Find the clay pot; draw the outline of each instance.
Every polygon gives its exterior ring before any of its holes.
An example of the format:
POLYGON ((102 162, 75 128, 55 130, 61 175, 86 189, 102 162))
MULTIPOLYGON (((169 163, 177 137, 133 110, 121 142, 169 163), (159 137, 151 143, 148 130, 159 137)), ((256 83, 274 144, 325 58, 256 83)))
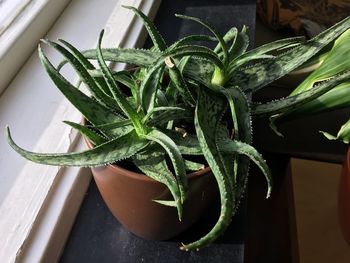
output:
POLYGON ((349 147, 346 158, 343 165, 341 177, 339 187, 339 194, 338 203, 339 219, 342 232, 345 239, 350 246, 350 147, 349 147))
MULTIPOLYGON (((171 200, 172 198, 170 193, 166 186, 142 174, 136 173, 115 165, 107 165, 107 166, 92 168, 93 177, 102 196, 110 211, 125 228, 136 235, 145 239, 156 240, 166 240, 179 234, 185 230, 200 218, 211 205, 218 194, 217 185, 214 177, 208 168, 188 175, 189 188, 188 195, 183 208, 183 217, 181 223, 178 219, 176 208, 162 205, 152 201, 153 199, 167 200, 171 200)), ((88 141, 88 146, 92 147, 88 141)))

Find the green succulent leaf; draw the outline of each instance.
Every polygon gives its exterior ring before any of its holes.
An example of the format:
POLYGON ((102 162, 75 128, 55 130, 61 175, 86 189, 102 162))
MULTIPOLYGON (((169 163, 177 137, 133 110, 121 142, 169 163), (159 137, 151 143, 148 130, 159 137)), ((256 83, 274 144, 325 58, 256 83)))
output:
POLYGON ((172 44, 169 48, 169 50, 185 45, 188 45, 192 43, 192 42, 201 41, 216 41, 217 39, 213 37, 206 35, 190 35, 183 38, 172 44))
MULTIPOLYGON (((153 200, 153 201, 162 205, 168 206, 171 207, 177 207, 177 203, 175 201, 163 200, 158 200, 157 199, 153 200)), ((179 215, 179 219, 181 222, 181 218, 179 215)))
POLYGON ((243 57, 251 57, 257 55, 262 55, 268 53, 272 51, 277 51, 283 48, 295 47, 305 42, 305 37, 301 36, 302 37, 296 37, 280 39, 260 46, 252 50, 248 51, 244 54, 243 55, 243 57))
POLYGON ((79 52, 74 49, 73 54, 66 49, 62 46, 54 42, 47 40, 43 40, 43 42, 53 47, 63 55, 67 60, 74 68, 79 75, 81 79, 87 86, 93 97, 101 104, 109 108, 113 111, 114 110, 119 110, 119 109, 112 98, 104 92, 104 89, 100 86, 98 82, 95 82, 94 78, 89 74, 88 69, 92 69, 89 65, 87 69, 85 66, 89 63, 86 61, 80 62, 85 59, 80 58, 83 56, 79 52))
MULTIPOLYGON (((246 96, 244 92, 237 87, 229 87, 231 88, 220 89, 221 93, 223 93, 228 101, 230 107, 231 115, 233 122, 234 129, 233 134, 234 138, 248 144, 252 144, 252 131, 251 122, 250 105, 246 96)), ((241 197, 246 187, 247 182, 248 178, 249 166, 250 161, 248 157, 240 155, 235 157, 234 166, 234 174, 235 180, 237 187, 236 194, 237 200, 241 197)), ((225 157, 225 162, 228 167, 230 161, 229 156, 225 157)))
POLYGON ((170 158, 171 162, 172 162, 180 192, 180 199, 183 204, 186 197, 188 186, 187 180, 186 176, 185 165, 180 152, 178 148, 174 142, 165 134, 160 131, 154 129, 147 134, 142 136, 151 141, 155 142, 164 148, 170 158))
POLYGON ((229 60, 231 61, 245 53, 249 45, 249 37, 247 32, 249 27, 243 26, 242 30, 236 36, 234 40, 234 41, 229 49, 228 54, 229 52, 229 60))
POLYGON ((185 160, 185 166, 187 171, 196 171, 203 170, 205 167, 205 165, 201 163, 196 162, 188 160, 185 160))
POLYGON ((186 134, 186 136, 178 132, 173 131, 169 130, 162 130, 163 134, 164 133, 172 139, 177 146, 181 153, 181 154, 186 155, 201 155, 203 154, 197 138, 195 135, 186 134))
POLYGON ((292 110, 300 106, 317 98, 344 82, 350 81, 350 71, 343 74, 336 76, 329 80, 325 81, 313 88, 296 95, 279 100, 274 101, 262 104, 256 104, 252 106, 252 113, 255 115, 271 115, 286 112, 284 111, 292 110))
POLYGON ((189 46, 185 45, 165 52, 163 56, 167 57, 169 56, 176 57, 181 56, 179 57, 188 56, 193 56, 203 58, 208 60, 221 69, 224 70, 224 65, 218 57, 217 54, 210 49, 206 47, 193 45, 189 46))
MULTIPOLYGON (((66 41, 61 39, 58 40, 70 49, 75 58, 79 60, 79 61, 85 68, 88 72, 88 73, 91 77, 95 77, 90 73, 95 70, 95 68, 93 64, 77 49, 72 45, 66 41)), ((107 84, 104 81, 102 77, 102 79, 96 78, 98 79, 94 78, 95 82, 96 82, 98 87, 106 94, 109 96, 113 96, 109 93, 109 91, 107 84)), ((83 80, 84 79, 80 79, 81 83, 83 80)), ((101 96, 104 97, 104 94, 101 96)), ((78 86, 79 87, 80 83, 78 86)))
POLYGON ((242 69, 230 75, 230 84, 240 86, 244 92, 248 93, 249 92, 256 91, 300 66, 321 50, 328 44, 330 43, 350 27, 350 17, 348 17, 318 35, 312 39, 278 56, 274 59, 264 61, 253 66, 242 69))
POLYGON ((94 148, 83 152, 73 153, 52 154, 42 153, 36 153, 25 150, 21 148, 13 141, 9 128, 7 126, 6 134, 9 145, 18 153, 28 160, 42 164, 60 166, 81 166, 85 167, 98 166, 109 164, 128 158, 145 148, 150 143, 146 140, 138 137, 135 131, 133 131, 119 138, 109 141, 94 148))
POLYGON ((154 45, 159 51, 163 51, 167 49, 167 46, 164 40, 160 34, 157 30, 155 26, 149 18, 140 11, 137 9, 131 6, 123 6, 124 8, 132 10, 142 21, 147 30, 149 35, 151 38, 154 45))
POLYGON ((47 58, 43 52, 40 46, 38 48, 40 60, 48 74, 53 81, 57 87, 64 95, 83 115, 88 121, 95 125, 107 123, 117 121, 121 119, 121 117, 117 115, 104 106, 99 104, 94 100, 89 97, 76 88, 65 79, 54 67, 47 58))
POLYGON ((168 58, 169 63, 167 65, 169 69, 169 75, 171 80, 174 84, 177 89, 177 90, 182 97, 183 97, 184 101, 194 106, 195 100, 189 89, 183 76, 181 72, 177 66, 176 66, 174 61, 169 57, 168 58))
POLYGON ((219 147, 220 151, 227 153, 232 153, 236 154, 236 153, 247 156, 250 159, 259 167, 265 176, 268 186, 267 194, 266 199, 270 196, 272 189, 272 180, 271 173, 264 159, 263 158, 254 147, 248 144, 235 140, 224 140, 219 142, 219 147))
POLYGON ((144 112, 147 113, 151 111, 154 107, 155 101, 157 94, 158 89, 160 85, 159 81, 161 77, 164 70, 164 64, 162 63, 157 63, 156 65, 151 68, 150 68, 140 86, 140 99, 142 106, 144 112))
MULTIPOLYGON (((115 80, 116 81, 129 88, 130 90, 133 94, 137 92, 137 90, 135 82, 130 75, 130 72, 126 71, 121 71, 117 72, 112 72, 112 74, 115 80)), ((101 70, 99 69, 91 69, 93 70, 88 70, 89 74, 95 79, 103 78, 103 74, 101 70)), ((107 87, 109 93, 109 89, 107 85, 107 87)), ((109 95, 112 96, 112 94, 109 95)))
POLYGON ((329 91, 315 99, 298 107, 288 111, 286 111, 280 114, 274 115, 270 118, 275 127, 281 123, 291 120, 327 111, 344 108, 346 107, 350 107, 350 95, 349 97, 350 82, 345 82, 333 88, 329 91))
POLYGON ((99 145, 104 143, 107 141, 106 138, 103 137, 96 133, 93 129, 83 125, 76 123, 68 121, 64 121, 64 123, 70 126, 80 132, 80 134, 81 134, 87 138, 95 145, 99 145))
POLYGON ((187 16, 183 15, 175 14, 175 16, 183 19, 190 20, 191 20, 198 23, 202 25, 206 28, 211 32, 213 33, 213 34, 219 42, 221 50, 223 51, 223 60, 224 64, 226 64, 228 60, 228 50, 225 41, 221 35, 218 31, 203 20, 195 17, 187 16))
POLYGON ((205 86, 209 86, 211 85, 211 81, 214 70, 214 66, 209 62, 204 60, 201 60, 196 58, 190 57, 189 61, 187 63, 184 68, 183 73, 184 76, 191 79, 195 80, 197 83, 201 83, 205 86))
POLYGON ((97 52, 98 62, 100 66, 105 80, 108 85, 113 96, 118 105, 128 117, 132 122, 134 126, 137 133, 139 134, 143 134, 147 133, 146 128, 142 123, 140 117, 136 111, 129 103, 126 99, 124 95, 120 90, 116 82, 113 77, 112 73, 106 64, 104 60, 103 55, 100 48, 104 31, 102 31, 100 35, 98 43, 97 52))
POLYGON ((253 62, 257 60, 260 61, 272 59, 276 58, 275 57, 275 56, 267 54, 254 54, 250 56, 245 56, 245 54, 241 56, 230 62, 229 66, 227 71, 229 76, 231 75, 240 68, 248 67, 249 65, 253 64, 253 62))
MULTIPOLYGON (((223 38, 226 44, 227 43, 230 41, 234 42, 236 37, 238 33, 238 31, 236 27, 231 27, 229 31, 227 31, 223 38)), ((214 52, 217 52, 215 53, 220 54, 220 52, 222 52, 221 44, 219 42, 215 48, 214 47, 214 52)))
MULTIPOLYGON (((104 48, 101 49, 103 56, 106 61, 126 63, 129 64, 143 67, 147 67, 153 65, 159 58, 162 54, 159 52, 141 49, 123 48, 104 48)), ((90 49, 81 52, 87 59, 97 60, 97 53, 96 49, 90 49)), ((57 66, 59 71, 68 61, 64 60, 57 66)))
POLYGON ((225 103, 218 103, 218 101, 213 99, 211 95, 209 95, 202 91, 199 91, 199 96, 196 109, 195 122, 195 126, 198 139, 204 155, 215 177, 218 184, 220 194, 221 206, 220 216, 217 222, 210 232, 200 239, 190 244, 184 244, 181 248, 185 250, 199 249, 200 248, 208 245, 212 242, 225 231, 231 221, 234 206, 234 198, 233 189, 231 189, 229 176, 224 168, 220 158, 220 153, 217 147, 217 139, 216 135, 217 127, 220 123, 220 120, 226 109, 225 103))
MULTIPOLYGON (((182 208, 181 195, 180 191, 179 186, 174 176, 168 167, 166 161, 165 156, 165 152, 161 149, 157 149, 154 147, 149 146, 148 150, 137 154, 132 157, 133 161, 141 171, 151 178, 157 181, 166 185, 173 196, 174 200, 170 201, 158 200, 153 200, 164 205, 168 205, 177 207, 179 220, 181 220, 182 216, 182 208)), ((162 195, 157 198, 164 198, 162 195)))
POLYGON ((152 126, 162 126, 162 125, 167 123, 172 120, 183 119, 189 119, 193 116, 184 108, 167 106, 169 107, 158 107, 154 108, 144 117, 142 121, 146 124, 152 126))
POLYGON ((134 129, 131 120, 125 119, 126 120, 121 120, 113 122, 100 125, 94 125, 93 128, 100 131, 101 133, 106 134, 107 134, 109 138, 113 138, 114 139, 122 136, 128 133, 132 130, 134 129))

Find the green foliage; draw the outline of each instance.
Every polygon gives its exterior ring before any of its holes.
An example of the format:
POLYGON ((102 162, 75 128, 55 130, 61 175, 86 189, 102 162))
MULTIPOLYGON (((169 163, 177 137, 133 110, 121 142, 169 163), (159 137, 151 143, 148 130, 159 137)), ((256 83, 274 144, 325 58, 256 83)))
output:
POLYGON ((337 136, 334 136, 326 132, 323 132, 321 131, 326 138, 330 140, 342 140, 344 143, 349 144, 350 142, 350 118, 345 124, 341 126, 340 130, 338 131, 337 136))
MULTIPOLYGON (((268 187, 267 198, 272 190, 272 178, 266 162, 252 145, 252 130, 251 115, 268 116, 274 121, 298 114, 319 112, 320 104, 349 106, 349 92, 350 72, 348 61, 340 64, 342 54, 349 55, 349 49, 344 43, 349 31, 339 38, 350 26, 350 17, 344 20, 309 41, 299 38, 279 40, 248 51, 249 39, 246 26, 241 31, 233 27, 223 36, 206 22, 200 19, 181 15, 177 16, 203 25, 212 35, 190 35, 168 45, 150 20, 138 10, 132 7, 126 7, 134 12, 143 22, 155 46, 148 50, 121 48, 101 49, 102 31, 96 49, 80 51, 62 39, 59 44, 48 40, 42 41, 63 55, 64 59, 55 69, 39 46, 39 57, 46 71, 57 87, 85 118, 85 124, 64 121, 92 142, 95 148, 79 153, 47 154, 30 152, 19 147, 13 140, 9 128, 7 132, 8 142, 17 152, 29 160, 43 164, 65 166, 95 166, 118 163, 126 159, 133 162, 144 174, 168 187, 174 200, 153 200, 159 204, 175 207, 181 221, 183 205, 186 201, 188 187, 186 171, 202 169, 209 165, 220 190, 221 211, 219 219, 211 231, 199 240, 189 244, 183 244, 181 248, 185 250, 198 249, 212 243, 226 230, 238 206, 247 184, 249 165, 251 160, 259 167, 266 178, 268 187), (337 38, 333 49, 323 61, 336 67, 332 70, 325 66, 321 68, 322 72, 316 72, 293 96, 261 104, 252 103, 249 98, 251 94, 305 63, 326 46, 337 38), (60 69, 66 64, 71 65, 92 95, 86 95, 62 76, 60 69), (115 72, 106 65, 110 61, 137 66, 136 70, 115 72), (208 41, 216 43, 215 49, 192 44, 197 41, 208 41), (203 161, 197 162, 188 159, 192 155, 201 156, 203 161), (98 61, 98 68, 92 64, 91 60, 98 61)), ((349 127, 348 122, 336 136, 348 143, 349 127)))

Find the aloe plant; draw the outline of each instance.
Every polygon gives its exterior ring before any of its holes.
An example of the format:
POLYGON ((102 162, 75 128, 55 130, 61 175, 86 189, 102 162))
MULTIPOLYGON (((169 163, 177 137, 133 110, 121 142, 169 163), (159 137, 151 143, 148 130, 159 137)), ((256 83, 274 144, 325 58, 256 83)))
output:
POLYGON ((182 215, 182 206, 186 201, 187 185, 186 170, 196 170, 208 165, 216 179, 220 193, 221 212, 217 222, 210 232, 200 239, 189 244, 182 244, 181 249, 186 250, 199 249, 212 243, 225 231, 239 206, 239 202, 246 188, 250 160, 261 169, 267 180, 267 198, 272 191, 272 178, 267 165, 263 158, 252 145, 252 131, 251 114, 268 116, 287 112, 314 100, 350 79, 350 72, 348 68, 341 74, 333 76, 319 86, 313 87, 294 96, 262 104, 252 103, 249 98, 251 93, 263 88, 270 83, 305 63, 338 37, 350 27, 350 17, 344 20, 309 41, 299 38, 291 38, 273 42, 248 51, 249 40, 246 26, 240 31, 234 26, 223 36, 206 22, 198 18, 180 15, 176 16, 202 25, 210 31, 212 35, 190 35, 168 45, 152 23, 143 13, 132 7, 126 7, 134 12, 143 22, 154 44, 151 49, 101 48, 102 32, 96 49, 80 51, 62 39, 59 44, 48 40, 42 40, 62 54, 65 58, 56 68, 52 65, 39 46, 39 57, 47 72, 57 87, 82 114, 87 121, 84 125, 67 121, 65 123, 76 129, 94 144, 94 148, 80 153, 52 154, 35 153, 22 149, 13 141, 9 128, 7 128, 8 143, 20 154, 29 160, 43 164, 65 166, 95 166, 118 163, 125 159, 132 161, 144 174, 166 185, 173 196, 173 201, 153 200, 161 204, 176 207, 180 220, 182 215), (91 95, 87 96, 62 76, 60 70, 67 62, 76 70, 81 80, 89 90, 91 95), (137 66, 135 71, 113 71, 106 66, 108 61, 119 62, 137 66), (211 41, 217 44, 214 49, 194 44, 198 41, 211 41), (201 155, 205 161, 198 163, 183 158, 190 155, 201 155), (97 68, 89 60, 97 60, 97 68), (171 168, 166 160, 170 158, 171 168))

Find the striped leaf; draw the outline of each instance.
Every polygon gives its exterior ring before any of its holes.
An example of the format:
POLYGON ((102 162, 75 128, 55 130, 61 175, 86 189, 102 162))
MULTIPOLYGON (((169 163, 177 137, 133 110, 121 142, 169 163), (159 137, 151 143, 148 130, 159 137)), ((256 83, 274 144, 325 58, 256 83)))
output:
POLYGON ((350 86, 350 82, 345 82, 331 89, 331 90, 315 99, 291 110, 285 111, 280 114, 274 115, 270 118, 274 125, 275 126, 287 121, 327 111, 344 108, 346 107, 350 107, 350 98, 349 94, 350 86))
POLYGON ((36 153, 25 150, 16 145, 11 136, 9 128, 7 126, 6 134, 8 142, 15 151, 27 159, 34 162, 42 164, 60 166, 82 166, 84 167, 99 166, 116 162, 130 157, 146 147, 150 143, 146 140, 138 137, 135 131, 133 131, 119 138, 107 142, 87 151, 76 153, 49 154, 45 153, 36 153))
POLYGON ((86 84, 93 97, 99 102, 103 105, 113 110, 119 110, 119 108, 116 104, 114 100, 104 92, 103 88, 100 86, 98 82, 95 82, 94 78, 90 75, 88 71, 91 67, 86 68, 85 65, 88 63, 81 63, 80 56, 82 55, 71 53, 66 49, 62 46, 54 42, 47 40, 42 40, 47 44, 53 47, 63 55, 67 60, 74 68, 80 77, 82 81, 86 84))
POLYGON ((169 75, 171 80, 177 89, 178 92, 182 97, 185 102, 191 104, 189 105, 194 105, 195 101, 193 96, 190 91, 182 74, 178 67, 176 66, 174 61, 169 56, 168 59, 171 62, 167 64, 169 71, 169 75))
POLYGON ((330 43, 350 27, 350 17, 349 17, 331 27, 310 40, 278 56, 274 59, 268 60, 246 68, 236 72, 230 76, 230 84, 237 85, 241 87, 246 93, 253 91, 256 91, 277 79, 280 78, 300 66, 321 50, 328 44, 330 43))
POLYGON ((196 162, 188 160, 184 160, 186 169, 188 171, 196 171, 203 170, 205 167, 205 165, 201 163, 196 162))
MULTIPOLYGON (((228 101, 234 126, 234 130, 233 134, 235 139, 250 144, 252 143, 252 133, 250 109, 248 99, 244 93, 237 87, 233 87, 229 88, 221 89, 221 91, 225 96, 228 101)), ((245 156, 240 155, 235 157, 234 166, 235 176, 235 182, 237 186, 236 195, 237 199, 240 199, 243 194, 245 190, 248 179, 249 166, 250 160, 245 156)), ((229 164, 230 160, 228 155, 225 162, 229 164)))
POLYGON ((81 134, 87 138, 95 145, 99 145, 104 143, 107 141, 106 138, 103 137, 95 132, 93 129, 83 125, 76 123, 68 121, 64 121, 64 123, 72 127, 77 130, 81 134))
POLYGON ((115 114, 105 107, 99 104, 94 100, 89 97, 76 88, 67 81, 53 66, 47 58, 39 45, 39 55, 41 62, 45 68, 48 74, 53 81, 57 87, 64 95, 83 115, 88 121, 95 125, 107 123, 117 121, 121 119, 121 117, 115 114))
POLYGON ((172 162, 180 192, 180 199, 182 203, 184 202, 187 194, 188 186, 186 175, 184 162, 182 158, 181 154, 178 148, 174 142, 165 134, 160 131, 154 129, 147 134, 142 136, 151 141, 155 142, 164 148, 170 158, 171 162, 172 162))
MULTIPOLYGON (((238 31, 236 27, 232 27, 223 37, 223 38, 225 42, 226 43, 231 42, 229 41, 235 42, 235 39, 237 35, 238 31)), ((219 42, 215 48, 214 47, 214 52, 217 52, 215 53, 220 54, 220 52, 222 52, 221 46, 219 42)))
POLYGON ((149 69, 140 86, 140 92, 139 90, 141 104, 143 109, 144 113, 148 113, 149 112, 154 108, 155 100, 157 95, 157 91, 159 87, 160 83, 159 82, 164 70, 164 64, 158 63, 156 65, 149 69))
POLYGON ((350 81, 350 71, 349 71, 337 76, 327 81, 323 82, 317 86, 302 93, 293 96, 278 100, 262 104, 256 104, 252 106, 252 115, 271 115, 281 113, 285 111, 292 110, 298 107, 319 97, 327 92, 333 88, 345 82, 350 81))
POLYGON ((220 153, 217 147, 217 140, 215 132, 222 116, 226 110, 225 103, 220 103, 211 96, 200 90, 196 109, 195 122, 195 127, 199 142, 206 160, 211 168, 218 184, 220 194, 221 206, 220 216, 217 222, 210 232, 198 240, 192 243, 183 245, 180 249, 187 250, 199 249, 210 244, 226 230, 232 218, 234 205, 234 197, 233 190, 230 186, 228 175, 219 157, 220 153))
POLYGON ((231 61, 245 53, 249 45, 249 39, 248 32, 247 34, 248 28, 245 26, 243 26, 242 30, 236 36, 234 40, 236 41, 234 41, 229 49, 229 57, 230 61, 231 61))
POLYGON ((107 66, 104 60, 103 55, 101 51, 101 44, 104 31, 102 31, 99 38, 97 50, 98 62, 100 66, 105 80, 115 100, 128 118, 133 124, 137 133, 142 134, 147 133, 144 126, 142 125, 140 117, 136 111, 129 103, 126 99, 124 94, 120 90, 110 70, 107 66))
POLYGON ((206 35, 189 35, 177 41, 171 45, 168 49, 169 50, 185 45, 188 45, 192 43, 192 42, 201 41, 216 41, 216 38, 206 35))
POLYGON ((190 20, 191 20, 198 23, 202 25, 206 28, 211 32, 212 32, 218 41, 220 45, 220 47, 223 52, 223 62, 225 65, 228 61, 228 50, 225 41, 221 35, 216 29, 211 26, 205 21, 201 19, 194 17, 176 14, 175 15, 175 16, 183 19, 190 20))
MULTIPOLYGON (((147 67, 152 65, 158 60, 162 53, 153 51, 141 49, 123 48, 103 48, 102 51, 103 56, 106 61, 117 62, 125 63, 133 65, 147 67)), ((87 59, 97 60, 97 49, 90 49, 81 52, 87 59)), ((64 60, 57 66, 59 71, 68 61, 64 60)))
POLYGON ((348 30, 338 38, 337 38, 331 50, 327 53, 323 59, 322 63, 289 95, 294 95, 302 92, 313 87, 314 84, 321 81, 326 80, 349 69, 350 67, 350 55, 349 48, 350 34, 350 30, 348 30))
POLYGON ((188 56, 193 56, 203 58, 208 60, 221 69, 224 69, 224 66, 220 59, 218 58, 217 54, 210 49, 202 46, 190 45, 192 46, 183 46, 176 48, 175 48, 164 53, 165 58, 166 57, 170 56, 175 57, 181 56, 179 57, 188 56))
POLYGON ((142 21, 144 25, 147 30, 149 35, 151 38, 154 45, 159 51, 163 51, 167 49, 167 46, 164 40, 160 34, 157 30, 155 26, 149 18, 140 11, 137 9, 131 6, 123 6, 124 8, 132 10, 142 21))
POLYGON ((245 155, 246 156, 251 160, 258 166, 265 176, 268 186, 267 195, 267 199, 270 195, 272 190, 272 179, 270 171, 264 159, 263 158, 254 147, 248 144, 235 140, 224 140, 219 142, 219 150, 225 153, 229 153, 245 155))
POLYGON ((188 135, 184 136, 181 133, 169 130, 162 130, 163 134, 164 133, 168 136, 174 141, 181 153, 181 154, 186 155, 203 155, 202 150, 199 144, 197 137, 194 135, 186 134, 188 135))
MULTIPOLYGON (((182 216, 182 205, 180 196, 181 196, 179 187, 175 178, 171 171, 169 169, 166 162, 165 156, 165 152, 160 149, 155 149, 155 147, 151 147, 151 149, 143 153, 139 153, 132 157, 134 164, 144 173, 151 178, 167 186, 174 199, 172 204, 174 204, 177 208, 179 220, 181 220, 182 216)), ((163 200, 153 200, 164 205, 166 205, 163 200)))
POLYGON ((192 116, 190 112, 184 108, 178 107, 156 107, 146 115, 143 119, 142 122, 151 126, 161 126, 172 120, 185 119, 191 119, 192 116))

